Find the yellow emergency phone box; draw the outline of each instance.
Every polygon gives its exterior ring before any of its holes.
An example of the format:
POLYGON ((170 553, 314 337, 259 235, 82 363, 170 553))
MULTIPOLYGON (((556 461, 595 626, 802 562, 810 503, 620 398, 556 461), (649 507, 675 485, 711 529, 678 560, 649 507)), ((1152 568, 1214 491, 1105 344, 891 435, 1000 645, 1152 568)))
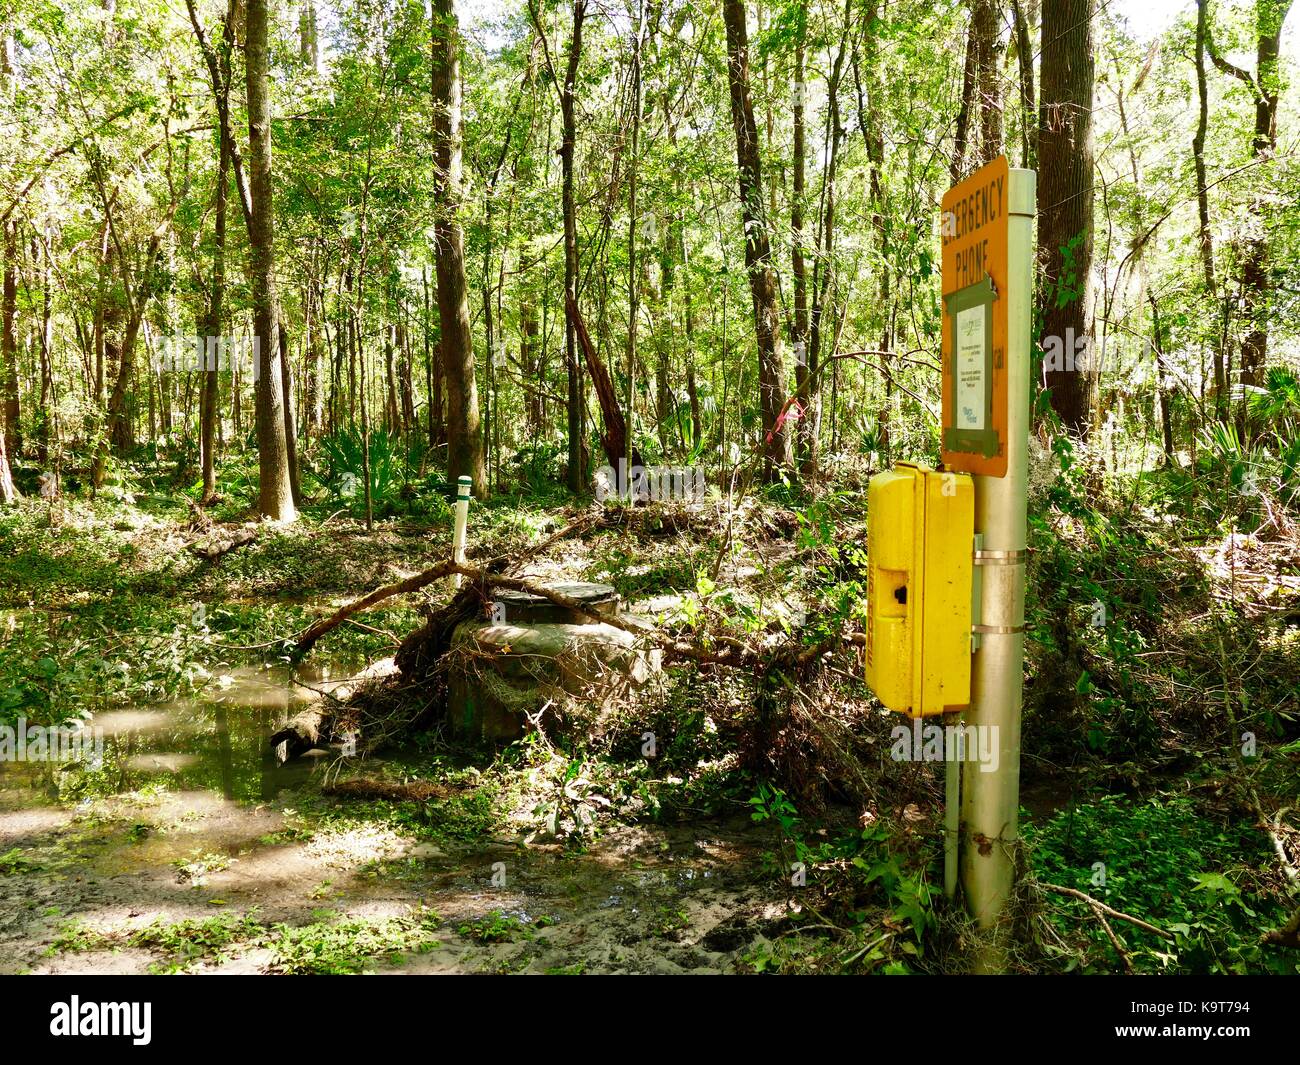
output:
POLYGON ((966 708, 970 704, 974 504, 973 484, 968 474, 937 472, 919 464, 900 463, 894 469, 872 477, 868 492, 868 611, 866 641, 866 681, 886 708, 915 717, 943 714, 966 708))

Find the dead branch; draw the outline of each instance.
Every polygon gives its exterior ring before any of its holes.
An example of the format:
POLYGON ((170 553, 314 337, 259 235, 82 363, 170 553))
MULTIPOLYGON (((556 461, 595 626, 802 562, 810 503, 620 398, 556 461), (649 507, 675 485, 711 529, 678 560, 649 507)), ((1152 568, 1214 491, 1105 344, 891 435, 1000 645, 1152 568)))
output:
POLYGON ((356 613, 362 612, 391 597, 415 591, 458 571, 455 562, 448 560, 420 573, 374 590, 361 598, 344 605, 333 614, 312 624, 299 639, 293 651, 293 659, 300 660, 320 638, 356 613))
POLYGON ((1174 939, 1173 934, 1138 918, 1114 909, 1091 896, 1076 889, 1048 883, 1038 882, 1042 889, 1081 900, 1093 908, 1094 912, 1126 921, 1144 930, 1168 940, 1174 939))
POLYGON ((331 709, 328 699, 323 698, 316 701, 295 715, 270 737, 269 743, 281 764, 298 755, 317 746, 320 740, 323 724, 331 709))
POLYGON ((454 794, 454 790, 436 782, 424 780, 404 782, 388 781, 366 778, 355 778, 324 785, 321 790, 323 794, 340 797, 362 799, 381 799, 394 802, 411 801, 423 802, 432 799, 444 799, 454 794))
POLYGON ((1268 931, 1261 938, 1259 942, 1295 948, 1300 948, 1300 907, 1297 908, 1282 928, 1268 931))
POLYGON ((295 661, 301 660, 321 637, 355 614, 368 610, 386 599, 416 591, 456 572, 474 575, 476 580, 479 574, 510 563, 517 565, 543 552, 556 542, 586 527, 591 521, 590 516, 585 516, 573 522, 542 542, 515 556, 497 556, 484 565, 483 570, 458 568, 450 559, 415 575, 379 588, 340 608, 333 614, 315 622, 304 631, 294 648, 293 657, 295 661))
POLYGON ((256 540, 259 534, 257 528, 243 528, 235 530, 227 530, 218 528, 208 537, 190 545, 191 552, 198 557, 209 562, 214 562, 234 549, 248 544, 256 540))

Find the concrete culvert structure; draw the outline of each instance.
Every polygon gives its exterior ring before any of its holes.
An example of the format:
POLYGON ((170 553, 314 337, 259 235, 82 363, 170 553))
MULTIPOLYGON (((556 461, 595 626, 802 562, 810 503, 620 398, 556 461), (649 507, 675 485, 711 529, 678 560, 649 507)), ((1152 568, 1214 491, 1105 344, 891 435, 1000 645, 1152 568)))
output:
MULTIPOLYGON (((463 739, 508 742, 520 738, 554 704, 568 695, 602 702, 631 685, 639 687, 661 669, 661 653, 633 633, 530 593, 500 590, 492 604, 490 619, 464 621, 455 628, 447 658, 447 717, 452 734, 463 739)), ((619 596, 609 585, 585 583, 553 583, 544 587, 583 604, 598 614, 619 617, 619 596)))

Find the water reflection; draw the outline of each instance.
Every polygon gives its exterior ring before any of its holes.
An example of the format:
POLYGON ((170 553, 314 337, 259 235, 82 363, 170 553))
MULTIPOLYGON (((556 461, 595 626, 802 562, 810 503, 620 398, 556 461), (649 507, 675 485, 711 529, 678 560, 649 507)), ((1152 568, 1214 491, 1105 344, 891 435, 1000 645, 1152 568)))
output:
MULTIPOLYGON (((314 759, 306 759, 279 767, 267 744, 268 736, 288 717, 316 694, 296 682, 287 667, 249 667, 218 677, 202 695, 157 706, 117 709, 96 714, 85 726, 100 730, 105 739, 103 765, 98 769, 81 762, 56 763, 45 761, 0 763, 0 810, 65 803, 135 792, 209 791, 228 801, 262 801, 274 798, 280 790, 301 784, 312 772, 314 759)), ((351 679, 345 676, 331 678, 328 666, 307 671, 300 669, 295 677, 314 688, 328 689, 351 679)))

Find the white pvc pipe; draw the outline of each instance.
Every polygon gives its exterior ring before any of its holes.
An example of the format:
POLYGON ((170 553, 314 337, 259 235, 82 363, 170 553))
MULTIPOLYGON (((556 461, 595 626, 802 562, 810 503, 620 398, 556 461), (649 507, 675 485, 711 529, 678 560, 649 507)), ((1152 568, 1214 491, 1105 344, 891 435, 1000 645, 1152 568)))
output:
MULTIPOLYGON (((452 548, 452 559, 458 564, 464 564, 465 558, 468 514, 472 482, 470 477, 462 475, 458 479, 454 518, 454 526, 452 548)), ((460 573, 453 575, 453 586, 459 590, 463 579, 460 573)))

